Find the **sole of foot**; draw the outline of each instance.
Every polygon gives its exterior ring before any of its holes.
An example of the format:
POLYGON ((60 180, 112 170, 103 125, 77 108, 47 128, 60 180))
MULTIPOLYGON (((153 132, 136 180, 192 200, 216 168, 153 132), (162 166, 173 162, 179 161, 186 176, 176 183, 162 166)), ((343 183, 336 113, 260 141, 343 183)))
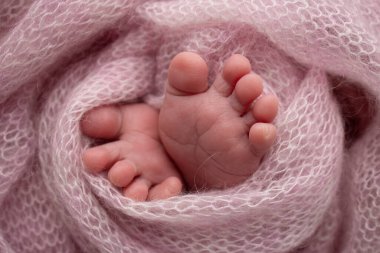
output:
POLYGON ((193 190, 203 190, 228 187, 236 185, 244 181, 256 171, 264 155, 274 143, 276 136, 276 129, 272 122, 277 115, 278 107, 278 100, 276 96, 263 94, 263 81, 260 76, 252 72, 249 60, 241 55, 232 55, 224 64, 223 69, 212 85, 208 86, 208 67, 205 61, 197 54, 189 52, 184 52, 177 55, 172 61, 169 68, 165 99, 159 115, 159 127, 161 139, 167 151, 176 164, 188 186, 193 190))

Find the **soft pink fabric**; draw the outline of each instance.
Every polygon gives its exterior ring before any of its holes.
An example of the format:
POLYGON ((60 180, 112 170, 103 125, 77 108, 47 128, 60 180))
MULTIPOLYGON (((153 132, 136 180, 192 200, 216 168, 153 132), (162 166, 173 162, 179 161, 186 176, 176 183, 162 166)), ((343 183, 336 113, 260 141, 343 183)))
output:
POLYGON ((380 98, 380 0, 194 0, 148 1, 119 0, 107 1, 79 0, 8 0, 0 2, 0 252, 153 252, 380 252, 380 119, 377 115, 364 135, 348 150, 343 148, 344 136, 341 115, 326 77, 327 73, 343 76, 361 84, 376 97, 380 98), (210 82, 225 59, 233 53, 242 53, 251 60, 254 70, 263 76, 267 84, 281 99, 281 110, 276 122, 280 136, 257 172, 246 182, 232 189, 190 194, 156 202, 135 203, 123 197, 103 176, 88 174, 81 163, 81 153, 91 142, 80 134, 78 123, 84 112, 98 105, 123 101, 133 102, 140 98, 154 106, 160 106, 169 61, 177 53, 185 50, 199 52, 207 61, 211 69, 210 82))

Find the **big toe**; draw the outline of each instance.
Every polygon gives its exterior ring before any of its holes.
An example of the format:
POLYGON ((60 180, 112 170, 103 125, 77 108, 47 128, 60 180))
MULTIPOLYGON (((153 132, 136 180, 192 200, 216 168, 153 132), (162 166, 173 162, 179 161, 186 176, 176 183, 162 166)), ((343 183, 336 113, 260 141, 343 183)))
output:
POLYGON ((121 126, 122 118, 120 110, 118 106, 112 105, 108 106, 104 106, 98 107, 89 111, 85 113, 80 122, 80 126, 83 133, 89 137, 93 138, 108 139, 112 139, 118 137, 121 126))
POLYGON ((207 81, 208 77, 208 67, 204 59, 199 55, 195 53, 189 52, 183 52, 176 55, 171 62, 168 73, 168 79, 167 92, 173 95, 179 96, 184 95, 188 95, 200 93, 206 91, 208 87, 207 81))

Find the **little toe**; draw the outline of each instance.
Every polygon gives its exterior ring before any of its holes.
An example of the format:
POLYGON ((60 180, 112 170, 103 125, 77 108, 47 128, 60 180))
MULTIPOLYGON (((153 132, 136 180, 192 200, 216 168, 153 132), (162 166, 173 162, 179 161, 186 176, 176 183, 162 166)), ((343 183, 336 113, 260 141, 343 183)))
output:
POLYGON ((264 155, 273 144, 276 138, 276 128, 273 124, 267 123, 255 123, 251 128, 249 134, 249 139, 251 143, 251 147, 253 151, 257 156, 260 156, 264 155))
POLYGON ((121 128, 122 122, 122 116, 119 107, 115 105, 109 105, 107 106, 102 106, 91 110, 85 113, 82 118, 80 122, 80 126, 83 133, 87 136, 92 138, 111 139, 118 137, 121 128))
POLYGON ((166 89, 168 93, 174 95, 178 96, 189 95, 200 93, 206 91, 208 88, 207 80, 208 78, 208 67, 206 63, 203 58, 199 55, 195 53, 189 52, 183 52, 176 55, 171 62, 169 67, 168 74, 168 84, 166 89))
POLYGON ((183 185, 180 179, 176 177, 170 177, 166 179, 161 183, 156 185, 150 189, 148 196, 148 200, 157 200, 166 199, 175 196, 179 195, 182 191, 183 185))
POLYGON ((85 167, 91 171, 96 173, 109 168, 116 162, 121 159, 122 150, 129 149, 127 142, 121 141, 115 141, 98 146, 90 148, 84 151, 82 158, 85 167))
POLYGON ((233 94, 229 97, 231 106, 240 114, 244 113, 249 107, 252 102, 262 94, 263 90, 263 82, 260 76, 256 74, 247 74, 240 79, 237 83, 234 90, 233 94))
POLYGON ((218 76, 212 87, 220 94, 223 96, 227 96, 231 94, 233 88, 241 77, 251 72, 251 65, 249 61, 246 57, 238 54, 234 54, 225 61, 224 64, 222 74, 218 76))
POLYGON ((149 189, 151 186, 151 182, 141 177, 135 179, 131 184, 124 189, 124 196, 128 198, 132 199, 136 201, 143 201, 147 200, 149 189))
POLYGON ((108 178, 111 183, 118 187, 124 187, 131 183, 133 180, 138 174, 138 172, 136 166, 134 165, 129 161, 124 159, 119 161, 112 166, 108 173, 108 178))
POLYGON ((252 114, 256 121, 260 122, 264 122, 268 123, 273 121, 277 115, 279 103, 278 98, 274 95, 265 95, 258 99, 255 103, 252 109, 252 114))

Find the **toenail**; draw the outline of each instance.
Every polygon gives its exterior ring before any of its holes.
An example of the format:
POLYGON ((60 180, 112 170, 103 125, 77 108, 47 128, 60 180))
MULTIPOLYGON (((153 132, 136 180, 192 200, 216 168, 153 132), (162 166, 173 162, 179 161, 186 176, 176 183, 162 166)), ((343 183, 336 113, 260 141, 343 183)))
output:
POLYGON ((138 172, 137 168, 134 163, 133 163, 129 161, 127 162, 129 167, 132 168, 135 174, 138 174, 138 172))
POLYGON ((264 132, 264 136, 265 140, 268 140, 271 136, 271 128, 268 126, 264 126, 264 130, 263 128, 264 132))
POLYGON ((265 140, 267 141, 272 139, 273 137, 273 130, 274 126, 272 125, 264 125, 263 128, 263 135, 265 140))

